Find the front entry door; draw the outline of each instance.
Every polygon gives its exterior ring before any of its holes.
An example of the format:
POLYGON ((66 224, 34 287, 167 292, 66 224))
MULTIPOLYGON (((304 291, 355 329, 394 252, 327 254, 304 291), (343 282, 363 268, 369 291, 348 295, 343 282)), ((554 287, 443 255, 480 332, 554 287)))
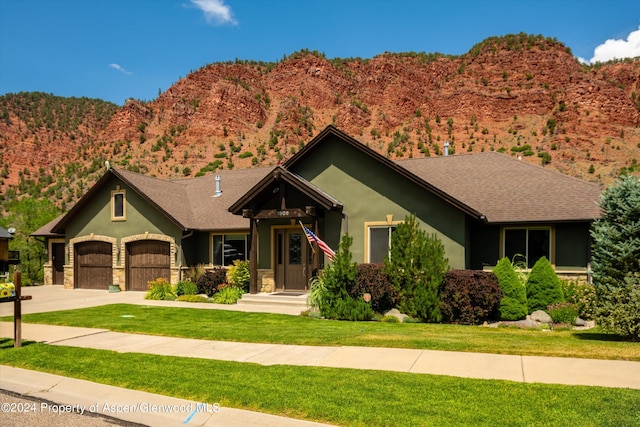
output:
POLYGON ((310 249, 306 238, 301 228, 295 229, 282 229, 276 231, 276 286, 279 290, 294 292, 306 291, 310 272, 310 249))

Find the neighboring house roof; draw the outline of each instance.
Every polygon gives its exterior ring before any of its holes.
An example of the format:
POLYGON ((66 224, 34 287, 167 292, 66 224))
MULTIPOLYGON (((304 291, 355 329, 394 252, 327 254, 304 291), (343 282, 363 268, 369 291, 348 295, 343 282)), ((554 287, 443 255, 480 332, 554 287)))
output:
POLYGON ((0 228, 0 239, 11 239, 13 236, 5 229, 1 227, 0 228))
POLYGON ((52 231, 57 225, 60 221, 66 214, 62 214, 57 217, 51 221, 30 234, 31 236, 42 237, 58 237, 63 238, 65 234, 61 233, 55 233, 52 231))
POLYGON ((481 153, 399 160, 397 164, 463 203, 482 213, 488 223, 587 221, 601 217, 601 212, 597 204, 602 189, 597 185, 531 164, 497 152, 481 153))

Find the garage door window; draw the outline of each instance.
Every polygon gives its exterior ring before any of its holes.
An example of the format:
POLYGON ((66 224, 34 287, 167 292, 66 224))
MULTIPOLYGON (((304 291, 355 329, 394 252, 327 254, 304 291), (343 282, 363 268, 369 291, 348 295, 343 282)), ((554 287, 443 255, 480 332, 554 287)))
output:
POLYGON ((247 260, 247 234, 221 234, 213 236, 213 265, 218 266, 231 266, 235 260, 247 260))

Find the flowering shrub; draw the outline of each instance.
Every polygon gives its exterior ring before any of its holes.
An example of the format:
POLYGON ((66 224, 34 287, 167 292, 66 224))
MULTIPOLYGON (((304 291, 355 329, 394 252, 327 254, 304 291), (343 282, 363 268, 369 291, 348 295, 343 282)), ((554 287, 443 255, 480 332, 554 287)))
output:
POLYGON ((562 283, 565 301, 578 305, 578 314, 580 318, 587 320, 593 319, 596 299, 596 294, 595 287, 586 283, 581 283, 576 281, 564 280, 562 283))
POLYGON ((0 298, 8 298, 14 296, 15 296, 15 287, 13 283, 9 282, 7 283, 1 283, 0 286, 0 298))
POLYGON ((145 296, 145 299, 152 300, 175 300, 176 298, 172 285, 164 278, 160 278, 148 282, 148 288, 149 290, 145 296))
POLYGON ((578 316, 578 306, 575 304, 567 302, 561 302, 552 304, 547 307, 547 311, 555 324, 562 323, 574 324, 576 319, 578 316))

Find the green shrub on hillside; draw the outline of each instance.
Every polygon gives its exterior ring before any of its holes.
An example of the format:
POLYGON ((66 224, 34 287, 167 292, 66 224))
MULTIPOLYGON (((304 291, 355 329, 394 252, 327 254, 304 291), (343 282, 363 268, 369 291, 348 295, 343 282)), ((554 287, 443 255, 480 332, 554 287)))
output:
POLYGON ((561 282, 555 272, 550 262, 543 255, 534 265, 529 276, 526 284, 527 300, 529 313, 538 310, 546 311, 548 306, 555 303, 564 302, 564 297, 561 282))
POLYGON ((500 304, 499 311, 501 320, 520 320, 525 318, 527 314, 527 298, 525 289, 513 267, 509 259, 505 257, 501 259, 493 270, 493 273, 497 276, 499 284, 503 294, 500 304))

